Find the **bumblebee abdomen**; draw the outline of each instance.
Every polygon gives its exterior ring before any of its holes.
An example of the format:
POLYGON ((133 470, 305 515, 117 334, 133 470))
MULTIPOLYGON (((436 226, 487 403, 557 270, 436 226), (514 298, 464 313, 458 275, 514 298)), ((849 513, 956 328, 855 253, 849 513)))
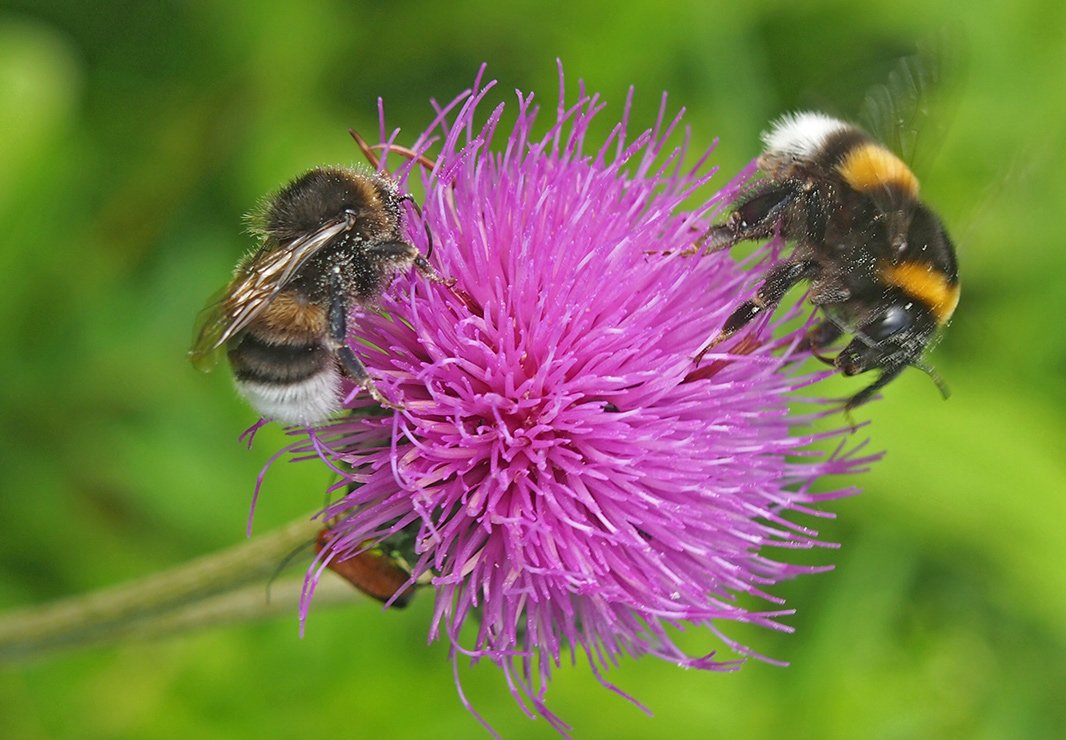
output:
POLYGON ((908 261, 897 264, 883 264, 879 271, 881 279, 886 283, 898 288, 909 297, 926 307, 935 319, 938 326, 947 324, 954 312, 960 298, 960 286, 957 278, 945 272, 933 264, 917 261, 908 261))
POLYGON ((256 318, 256 322, 262 329, 259 333, 272 339, 276 343, 282 341, 294 344, 319 340, 327 334, 327 321, 326 310, 320 300, 316 302, 307 295, 308 291, 286 290, 275 296, 268 307, 256 318))
POLYGON ((334 361, 331 354, 319 339, 294 343, 273 341, 273 337, 265 337, 255 331, 254 326, 240 338, 229 350, 229 358, 237 379, 273 383, 285 383, 298 382, 318 373, 334 361))
POLYGON ((896 190, 900 195, 913 199, 918 197, 919 185, 916 177, 907 165, 888 149, 874 141, 864 141, 850 147, 841 157, 839 163, 836 167, 837 171, 847 184, 858 192, 869 193, 885 190, 896 190))
POLYGON ((340 373, 334 366, 299 382, 278 384, 236 379, 236 388, 255 410, 265 418, 275 419, 285 424, 312 426, 323 422, 342 407, 342 386, 340 373))
POLYGON ((341 380, 334 355, 319 339, 295 343, 275 343, 271 341, 274 337, 257 332, 254 324, 228 352, 234 373, 237 389, 260 414, 290 424, 314 424, 325 420, 340 407, 341 380))

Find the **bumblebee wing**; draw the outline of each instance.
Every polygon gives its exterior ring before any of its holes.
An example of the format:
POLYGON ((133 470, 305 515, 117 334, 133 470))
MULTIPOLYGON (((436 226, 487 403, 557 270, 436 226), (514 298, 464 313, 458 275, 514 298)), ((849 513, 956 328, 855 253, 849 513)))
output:
POLYGON ((197 338, 189 355, 193 364, 202 369, 208 369, 212 366, 218 350, 250 324, 270 303, 310 259, 348 227, 347 221, 329 222, 311 234, 294 240, 276 249, 262 248, 241 264, 234 280, 218 299, 208 304, 198 322, 197 338))
POLYGON ((862 121, 872 135, 894 152, 916 172, 921 173, 927 170, 943 139, 949 122, 948 88, 953 86, 959 62, 958 48, 949 37, 942 36, 919 48, 915 54, 900 59, 886 81, 870 90, 865 99, 861 114, 862 121))
POLYGON ((224 304, 225 299, 229 292, 228 287, 214 295, 197 317, 194 333, 195 339, 192 347, 188 354, 190 362, 199 370, 206 372, 211 370, 217 362, 220 354, 218 350, 222 343, 220 338, 225 331, 229 321, 225 313, 224 304))

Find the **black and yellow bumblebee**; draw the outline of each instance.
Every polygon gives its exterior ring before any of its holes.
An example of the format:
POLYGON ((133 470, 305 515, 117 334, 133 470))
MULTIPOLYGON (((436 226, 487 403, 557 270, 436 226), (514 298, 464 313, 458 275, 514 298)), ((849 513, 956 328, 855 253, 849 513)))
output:
POLYGON ((823 318, 808 332, 808 345, 815 354, 846 333, 854 337, 830 362, 847 377, 873 370, 881 371, 878 379, 846 401, 845 411, 861 405, 910 365, 930 374, 946 398, 947 388, 920 358, 951 318, 959 301, 960 289, 956 250, 940 218, 919 197, 919 180, 901 158, 858 126, 821 113, 803 112, 780 117, 763 136, 765 148, 757 163, 762 178, 734 204, 725 222, 710 229, 700 242, 707 251, 727 249, 744 240, 762 240, 778 234, 794 245, 784 261, 766 272, 753 298, 742 303, 726 320, 720 332, 696 357, 732 336, 759 315, 773 312, 787 291, 802 280, 809 283, 808 300, 822 309, 823 318))

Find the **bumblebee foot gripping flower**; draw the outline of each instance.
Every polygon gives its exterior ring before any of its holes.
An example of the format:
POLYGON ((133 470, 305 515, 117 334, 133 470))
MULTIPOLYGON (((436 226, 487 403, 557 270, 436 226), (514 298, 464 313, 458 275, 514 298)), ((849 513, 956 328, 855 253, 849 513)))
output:
POLYGON ((324 511, 332 532, 308 578, 303 617, 323 564, 379 546, 405 555, 413 580, 431 581, 436 601, 430 637, 449 640, 454 658, 488 659, 502 668, 511 691, 529 716, 543 715, 561 733, 570 729, 544 705, 550 675, 566 651, 584 655, 597 677, 623 653, 654 656, 686 667, 732 670, 738 661, 686 655, 669 636, 673 628, 702 627, 742 656, 755 654, 728 639, 717 624, 732 620, 787 631, 780 618, 792 612, 766 590, 781 580, 820 569, 776 562, 765 549, 824 546, 815 532, 786 518, 791 511, 826 516, 813 507, 850 490, 816 494, 809 489, 820 476, 855 472, 870 459, 839 452, 824 458, 809 450, 814 434, 794 432, 811 420, 788 414, 794 392, 827 374, 792 374, 804 329, 773 338, 773 325, 757 322, 746 338, 715 348, 697 367, 693 358, 744 296, 748 278, 728 254, 690 255, 714 214, 734 198, 752 168, 693 209, 687 206, 711 175, 681 168, 686 147, 667 148, 681 116, 668 121, 663 107, 653 130, 628 138, 629 105, 602 145, 590 144, 589 126, 604 104, 582 90, 572 106, 560 99, 548 133, 535 137, 533 96, 518 94, 513 129, 500 133, 504 104, 479 117, 489 83, 445 108, 412 148, 420 155, 440 141, 431 169, 411 160, 396 174, 402 190, 418 176, 426 192, 419 217, 408 222, 410 239, 425 253, 432 233, 434 267, 456 281, 450 288, 413 275, 401 277, 382 300, 383 312, 353 315, 357 351, 384 395, 403 410, 382 416, 357 391, 348 399, 353 415, 315 432, 289 449, 298 455, 316 454, 341 474, 339 499, 324 511), (765 601, 765 611, 741 607, 738 594, 765 601))

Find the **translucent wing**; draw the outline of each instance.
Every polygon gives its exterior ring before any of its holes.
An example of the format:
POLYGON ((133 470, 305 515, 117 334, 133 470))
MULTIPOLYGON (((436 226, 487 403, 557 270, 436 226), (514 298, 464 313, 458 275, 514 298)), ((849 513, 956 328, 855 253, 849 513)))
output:
POLYGON ((228 321, 224 311, 224 300, 231 290, 227 287, 213 295, 199 315, 196 322, 194 333, 195 338, 192 348, 188 354, 190 360, 197 369, 206 372, 211 370, 217 362, 219 354, 217 350, 221 345, 219 339, 226 328, 228 321))
POLYGON ((308 261, 339 234, 350 226, 347 220, 329 222, 313 233, 290 242, 277 249, 262 249, 241 265, 235 278, 218 299, 209 303, 200 316, 196 340, 189 354, 190 360, 199 369, 210 369, 219 349, 250 324, 292 279, 308 261))
POLYGON ((931 159, 941 144, 950 118, 946 103, 946 90, 959 62, 957 50, 947 37, 938 37, 935 42, 922 46, 916 54, 902 58, 890 74, 886 82, 873 88, 866 97, 861 114, 861 120, 871 134, 895 153, 915 171, 921 173, 927 170, 931 159))

